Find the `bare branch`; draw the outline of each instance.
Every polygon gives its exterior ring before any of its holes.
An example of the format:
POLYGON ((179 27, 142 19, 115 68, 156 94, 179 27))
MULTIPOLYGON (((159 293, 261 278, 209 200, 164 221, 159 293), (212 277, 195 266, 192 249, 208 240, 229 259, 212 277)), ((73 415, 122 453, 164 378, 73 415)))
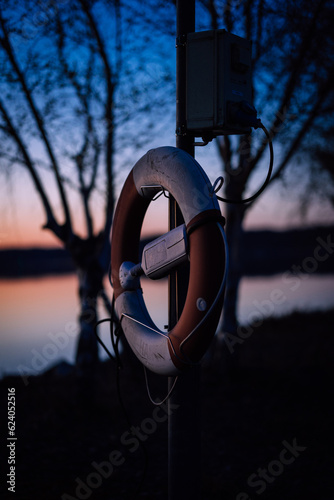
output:
POLYGON ((246 0, 244 4, 244 17, 246 38, 251 40, 252 34, 252 21, 253 23, 252 15, 252 6, 253 0, 246 0))
POLYGON ((94 156, 92 164, 92 172, 90 181, 87 187, 88 194, 90 195, 95 186, 97 175, 99 161, 100 153, 100 147, 97 141, 96 141, 94 145, 94 156))
POLYGON ((270 182, 271 183, 280 177, 283 171, 292 157, 298 149, 303 139, 307 133, 311 128, 312 124, 319 114, 319 111, 328 94, 332 89, 332 83, 334 75, 334 67, 325 85, 320 89, 318 98, 308 116, 307 120, 306 120, 293 141, 290 146, 279 166, 273 175, 270 182))
POLYGON ((115 12, 116 22, 115 20, 116 26, 116 63, 115 65, 117 74, 121 74, 120 73, 122 66, 122 24, 120 20, 121 20, 121 0, 115 0, 115 12))
POLYGON ((57 27, 58 41, 57 45, 58 53, 59 60, 62 66, 65 75, 71 83, 76 93, 78 100, 87 112, 87 101, 82 91, 81 85, 79 83, 76 78, 76 75, 74 71, 71 71, 64 56, 64 52, 65 36, 63 27, 58 14, 57 23, 57 27))
POLYGON ((227 0, 226 3, 225 7, 224 5, 223 17, 224 23, 226 27, 227 31, 231 32, 233 29, 233 20, 231 12, 232 12, 232 7, 231 0, 227 0))
POLYGON ((104 65, 106 86, 105 113, 106 137, 105 141, 106 157, 105 167, 107 182, 107 197, 105 215, 105 235, 108 239, 111 225, 114 206, 113 179, 112 173, 113 167, 112 163, 113 153, 114 122, 113 117, 113 100, 115 85, 113 73, 106 51, 104 42, 100 34, 97 23, 93 16, 88 3, 86 0, 79 0, 86 15, 93 35, 97 43, 99 53, 104 65))
POLYGON ((232 153, 231 146, 231 141, 229 136, 227 135, 226 135, 221 137, 217 137, 215 141, 217 146, 218 152, 220 156, 224 163, 225 170, 228 170, 227 169, 231 162, 232 153))
POLYGON ((85 76, 85 90, 80 84, 76 77, 75 71, 71 71, 64 54, 65 36, 63 26, 58 15, 57 23, 58 43, 58 54, 62 69, 65 75, 70 82, 74 89, 77 97, 82 107, 83 112, 85 116, 85 130, 83 143, 81 149, 77 155, 73 158, 77 168, 78 176, 80 187, 80 192, 84 210, 87 230, 87 234, 89 238, 93 236, 93 219, 89 209, 89 197, 94 186, 97 170, 98 162, 94 161, 92 176, 88 187, 85 183, 84 176, 85 160, 89 147, 91 139, 91 135, 94 133, 92 124, 93 118, 90 112, 89 105, 89 96, 92 91, 91 84, 93 61, 89 61, 87 72, 85 76))
POLYGON ((63 206, 65 218, 65 226, 70 236, 72 229, 71 218, 66 195, 63 185, 58 164, 49 140, 47 132, 44 126, 43 120, 34 101, 31 91, 29 89, 24 75, 20 69, 11 44, 5 22, 0 13, 0 23, 5 37, 0 37, 0 43, 7 54, 10 61, 15 72, 29 106, 49 156, 56 180, 63 206))
MULTIPOLYGON (((314 104, 312 109, 309 113, 308 117, 290 145, 290 146, 280 164, 272 176, 269 183, 270 184, 279 179, 293 156, 298 150, 303 140, 307 133, 311 128, 315 120, 318 116, 320 110, 323 103, 326 99, 329 93, 332 89, 332 83, 334 75, 334 66, 331 71, 325 84, 323 84, 319 92, 319 96, 317 100, 314 104)), ((246 211, 253 205, 254 201, 246 205, 246 211)))
MULTIPOLYGON (((28 150, 23 141, 17 129, 13 124, 11 119, 4 105, 0 98, 0 111, 4 119, 6 126, 6 131, 9 136, 11 136, 22 156, 24 165, 28 168, 34 183, 36 189, 41 199, 46 216, 47 222, 43 227, 52 230, 55 235, 62 241, 65 242, 64 228, 57 223, 41 180, 34 166, 34 162, 33 161, 28 153, 28 150)), ((4 127, 2 127, 3 131, 4 127)))
POLYGON ((211 28, 214 30, 218 29, 218 14, 215 3, 215 0, 209 0, 208 4, 208 8, 211 18, 211 28))
MULTIPOLYGON (((293 58, 292 71, 291 71, 282 96, 281 102, 275 114, 275 118, 270 128, 270 134, 272 139, 274 139, 278 133, 286 115, 286 111, 289 105, 294 92, 299 82, 305 57, 307 52, 312 45, 317 28, 317 21, 325 2, 321 0, 318 5, 316 10, 313 16, 307 31, 301 39, 301 42, 297 56, 293 58)), ((255 167, 261 158, 267 145, 267 139, 265 138, 262 142, 251 162, 253 167, 255 167)))
POLYGON ((261 44, 262 40, 263 20, 264 6, 264 2, 263 0, 259 0, 258 4, 257 13, 257 23, 256 32, 255 51, 253 63, 254 64, 258 61, 262 53, 262 49, 261 44))

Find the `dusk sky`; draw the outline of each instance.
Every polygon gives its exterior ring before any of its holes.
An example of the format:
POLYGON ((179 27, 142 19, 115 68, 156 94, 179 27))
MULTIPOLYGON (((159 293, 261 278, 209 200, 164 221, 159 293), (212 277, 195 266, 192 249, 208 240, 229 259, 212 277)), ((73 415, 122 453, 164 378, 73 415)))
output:
MULTIPOLYGON (((39 199, 29 177, 22 167, 18 167, 14 177, 1 184, 0 215, 0 248, 44 246, 61 246, 55 237, 50 231, 41 229, 44 222, 44 216, 39 199)), ((301 217, 299 205, 284 188, 282 184, 269 187, 249 213, 245 222, 245 229, 273 229, 282 230, 299 226, 322 225, 333 223, 334 219, 334 212, 328 202, 313 203, 312 208, 305 218, 301 217)), ((162 222, 167 232, 167 200, 161 198, 150 205, 143 229, 143 235, 157 234, 162 231, 162 222)), ((213 144, 200 150, 197 159, 203 167, 207 164, 207 171, 212 183, 220 175, 218 162, 215 158, 215 148, 213 144)), ((76 222, 79 229, 83 224, 81 219, 80 203, 78 199, 76 202, 78 218, 76 222)), ((260 175, 257 175, 257 186, 261 183, 260 175)), ((223 214, 224 212, 224 204, 220 204, 223 214)), ((261 174, 265 177, 265 167, 261 174)), ((134 163, 139 159, 134 156, 134 163)), ((252 185, 256 188, 255 179, 252 185)), ((124 178, 124 171, 120 177, 124 178)), ((170 145, 174 144, 171 138, 170 145)))
POLYGON ((27 500, 94 499, 252 500, 259 495, 265 499, 322 500, 333 498, 333 450, 328 436, 332 434, 334 289, 334 0, 0 0, 0 404, 3 440, 0 496, 27 500), (184 210, 182 224, 175 202, 184 210))
MULTIPOLYGON (((173 31, 175 27, 170 12, 173 7, 167 5, 159 14, 163 23, 161 28, 151 25, 156 40, 153 46, 145 38, 147 32, 138 31, 138 37, 133 39, 124 35, 123 46, 124 53, 123 70, 115 115, 120 124, 126 113, 138 104, 136 95, 141 95, 140 107, 151 105, 149 93, 138 94, 152 85, 155 89, 153 105, 155 126, 146 123, 146 117, 139 112, 140 128, 147 131, 137 138, 137 120, 132 119, 116 129, 116 152, 114 159, 116 199, 128 173, 138 159, 150 148, 165 145, 175 145, 174 103, 175 53, 173 31), (127 80, 128 72, 138 69, 138 82, 131 89, 127 80), (161 106, 164 100, 169 104, 161 106)), ((57 239, 48 231, 42 231, 41 227, 45 221, 40 200, 29 175, 23 166, 14 164, 2 170, 0 189, 0 248, 21 246, 58 246, 57 239)), ((311 199, 312 205, 304 218, 300 217, 298 194, 307 180, 309 165, 305 157, 305 168, 292 164, 287 174, 264 193, 247 215, 244 223, 245 229, 258 228, 285 229, 302 225, 328 224, 334 221, 334 211, 326 199, 311 199)), ((57 56, 55 49, 42 35, 42 28, 51 26, 53 11, 37 11, 30 14, 20 26, 23 31, 21 38, 17 35, 13 37, 13 45, 22 68, 24 68, 29 51, 35 44, 50 53, 50 61, 57 56)), ((67 141, 66 148, 73 154, 73 146, 81 133, 68 111, 68 105, 75 107, 74 96, 59 108, 62 116, 61 127, 55 143, 57 147, 67 141)), ((196 148, 196 158, 205 170, 213 183, 222 173, 221 161, 218 157, 216 145, 211 143, 204 148, 196 148)), ((149 212, 148 219, 143 230, 144 234, 155 234, 161 230, 161 222, 166 213, 157 202, 149 212)), ((73 212, 75 229, 82 234, 83 218, 81 202, 73 189, 67 189, 73 212)), ((263 73, 254 82, 259 96, 258 101, 265 111, 264 123, 269 126, 273 117, 267 103, 263 105, 262 101, 266 95, 265 80, 267 76, 263 73)), ((264 180, 268 163, 268 155, 266 152, 248 188, 247 195, 251 195, 264 180)), ((97 194, 90 200, 96 230, 102 222, 103 195, 97 194)), ((87 62, 85 58, 85 46, 77 48, 70 56, 81 72, 87 62)), ((33 141, 27 139, 32 157, 45 161, 45 156, 35 134, 33 141)), ((198 30, 208 29, 209 25, 207 14, 198 4, 197 18, 198 30)), ((72 165, 66 164, 66 158, 60 156, 63 169, 72 182, 77 178, 72 165)), ((42 168, 41 175, 50 194, 55 192, 55 182, 42 168)), ((102 12, 97 8, 95 14, 100 20, 101 30, 107 28, 102 12)), ((275 142, 275 161, 277 165, 281 149, 280 143, 275 142)), ((55 212, 61 214, 59 201, 53 196, 55 212)), ((112 40, 109 49, 112 61, 116 58, 112 40)), ((100 174, 98 179, 99 189, 103 189, 104 175, 100 174)), ((255 142, 261 140, 262 131, 254 131, 255 142)), ((27 73, 27 80, 35 81, 35 76, 31 71, 27 73)), ((13 23, 21 12, 17 11, 11 14, 13 23)), ((144 29, 150 24, 143 14, 144 29)), ((43 100, 38 99, 39 107, 43 108, 43 100)), ((98 99, 94 104, 98 112, 98 99)), ((10 93, 16 94, 13 86, 10 93)), ((100 84, 96 79, 96 90, 100 84)), ((237 25, 234 30, 243 29, 237 25)), ((226 208, 222 205, 222 213, 226 208)))

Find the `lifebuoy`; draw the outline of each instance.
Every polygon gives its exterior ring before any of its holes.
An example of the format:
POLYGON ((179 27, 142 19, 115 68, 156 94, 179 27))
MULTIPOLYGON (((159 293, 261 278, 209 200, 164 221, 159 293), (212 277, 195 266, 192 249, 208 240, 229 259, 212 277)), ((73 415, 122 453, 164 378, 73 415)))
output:
POLYGON ((112 231, 111 256, 111 274, 114 291, 116 313, 120 319, 125 336, 132 349, 140 361, 153 372, 169 376, 177 374, 191 364, 197 363, 206 351, 217 327, 223 302, 224 283, 226 274, 226 246, 222 218, 217 199, 207 176, 201 166, 188 154, 182 150, 171 147, 161 147, 147 152, 135 165, 126 179, 116 207, 112 231), (190 269, 188 289, 184 308, 177 324, 167 333, 158 330, 147 311, 140 286, 125 290, 120 281, 120 269, 123 263, 130 262, 134 264, 138 262, 141 227, 147 209, 154 195, 163 189, 170 193, 178 203, 184 219, 188 237, 190 269))

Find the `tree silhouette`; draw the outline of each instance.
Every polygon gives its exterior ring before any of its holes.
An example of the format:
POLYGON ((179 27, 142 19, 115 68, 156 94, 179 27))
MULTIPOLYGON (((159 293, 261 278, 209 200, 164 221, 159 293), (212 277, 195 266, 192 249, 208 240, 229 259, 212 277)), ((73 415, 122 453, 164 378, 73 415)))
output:
MULTIPOLYGON (((253 41, 253 75, 254 103, 262 120, 268 127, 277 152, 274 170, 270 185, 283 178, 289 166, 294 173, 295 199, 299 196, 303 206, 317 190, 329 200, 333 200, 333 185, 329 176, 333 176, 330 159, 333 153, 329 140, 333 133, 332 117, 334 102, 333 78, 334 74, 334 60, 333 56, 334 38, 331 22, 334 12, 334 2, 324 0, 308 1, 289 1, 282 3, 263 0, 230 1, 208 0, 200 3, 209 12, 211 29, 223 28, 253 41), (299 190, 299 176, 309 180, 304 190, 299 190)), ((243 136, 237 140, 228 136, 218 138, 216 142, 225 177, 225 197, 238 201, 244 198, 254 174, 262 167, 267 144, 266 138, 259 140, 259 133, 243 136)), ((222 330, 233 335, 237 334, 238 324, 236 309, 241 276, 240 257, 243 247, 243 222, 256 201, 246 204, 230 204, 226 205, 227 235, 230 252, 230 265, 224 306, 222 330)))
MULTIPOLYGON (((115 199, 115 153, 126 158, 129 147, 139 147, 151 138, 150 132, 161 120, 172 100, 173 79, 170 67, 158 75, 145 73, 145 58, 152 63, 151 50, 167 35, 170 43, 175 32, 175 2, 148 2, 145 10, 138 1, 80 0, 43 4, 38 0, 28 0, 23 3, 0 1, 0 46, 1 62, 0 85, 0 157, 2 169, 9 170, 19 164, 28 170, 45 212, 45 228, 51 231, 71 253, 77 268, 81 309, 77 364, 84 373, 92 372, 97 362, 97 343, 92 329, 97 319, 96 303, 100 298, 109 310, 110 305, 103 288, 103 279, 109 267, 109 236, 115 199), (138 122, 132 136, 127 125, 134 116, 145 116, 138 133, 138 122), (85 231, 78 227, 77 200, 81 202, 85 231), (153 108, 155 113, 153 126, 149 113, 153 108), (120 142, 121 127, 127 128, 120 142), (152 44, 154 29, 158 34, 152 44)), ((283 178, 289 166, 298 184, 298 175, 308 180, 308 189, 298 193, 302 201, 319 191, 333 201, 332 137, 334 124, 329 121, 334 109, 333 87, 334 65, 333 58, 334 34, 331 25, 333 2, 326 0, 287 1, 283 5, 267 0, 197 0, 199 30, 223 28, 253 41, 254 103, 276 146, 277 157, 271 185, 283 178)), ((216 142, 225 180, 225 197, 241 201, 248 194, 253 176, 261 170, 266 159, 267 142, 259 132, 247 137, 220 137, 216 142)), ((226 229, 230 253, 230 266, 223 317, 223 331, 236 334, 238 327, 236 309, 241 272, 240 261, 244 219, 256 202, 248 204, 230 204, 226 206, 226 229)))
POLYGON ((76 266, 79 283, 80 311, 79 317, 80 329, 76 360, 79 373, 90 379, 98 360, 98 351, 94 328, 97 321, 97 302, 101 299, 109 312, 110 304, 103 286, 103 279, 108 270, 110 259, 110 232, 115 201, 115 169, 116 139, 118 151, 136 147, 145 141, 145 131, 152 126, 149 117, 139 133, 137 124, 131 136, 131 120, 150 110, 155 101, 147 96, 148 88, 157 90, 156 96, 162 109, 169 94, 170 74, 162 68, 159 75, 148 72, 143 51, 148 38, 153 34, 143 30, 140 17, 136 16, 137 3, 133 1, 122 7, 119 0, 113 2, 81 0, 44 4, 36 0, 30 0, 21 5, 14 1, 0 3, 0 52, 1 56, 0 95, 0 157, 2 169, 9 171, 18 165, 28 170, 45 214, 44 228, 52 232, 70 253, 76 266), (124 140, 116 138, 117 132, 123 125, 129 125, 124 140), (80 202, 84 229, 78 222, 78 202, 80 202), (162 96, 162 83, 166 92, 162 96))

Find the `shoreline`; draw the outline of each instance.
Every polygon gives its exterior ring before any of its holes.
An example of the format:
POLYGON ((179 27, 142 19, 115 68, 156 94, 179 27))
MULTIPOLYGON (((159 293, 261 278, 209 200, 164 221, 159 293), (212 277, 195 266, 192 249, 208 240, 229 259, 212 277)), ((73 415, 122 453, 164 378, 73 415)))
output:
MULTIPOLYGON (((207 360, 203 363, 201 387, 202 457, 202 499, 213 500, 244 498, 248 500, 257 497, 261 485, 267 500, 303 500, 307 498, 329 498, 332 491, 333 454, 329 440, 334 414, 331 402, 334 392, 334 371, 332 357, 334 350, 334 310, 308 314, 295 314, 279 319, 267 319, 231 354, 225 352, 224 357, 207 360), (227 366, 227 355, 238 358, 239 366, 227 366), (267 481, 258 470, 267 470, 267 481)), ((115 365, 110 361, 100 363, 93 385, 78 381, 73 370, 61 375, 52 369, 31 379, 26 387, 18 376, 0 380, 0 399, 6 400, 9 387, 15 387, 16 434, 15 497, 20 500, 64 500, 81 498, 78 493, 92 500, 129 500, 143 477, 144 464, 141 448, 130 434, 117 394, 115 365)), ((147 396, 143 371, 139 362, 125 362, 120 374, 120 388, 123 401, 132 425, 139 428, 148 455, 147 474, 138 498, 149 500, 167 500, 167 422, 163 408, 157 416, 160 422, 148 427, 147 421, 154 421, 154 409, 147 396)), ((151 393, 162 398, 166 393, 166 378, 149 374, 151 393)), ((7 404, 1 404, 1 421, 6 423, 7 404)))

